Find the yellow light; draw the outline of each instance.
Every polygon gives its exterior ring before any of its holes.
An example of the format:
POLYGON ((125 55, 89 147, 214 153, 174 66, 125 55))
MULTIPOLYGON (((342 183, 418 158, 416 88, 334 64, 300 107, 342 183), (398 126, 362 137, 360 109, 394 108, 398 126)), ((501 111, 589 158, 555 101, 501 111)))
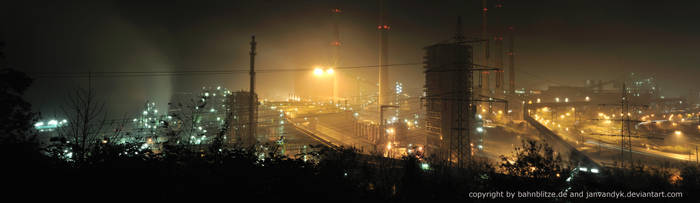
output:
POLYGON ((677 131, 674 131, 674 133, 677 137, 678 136, 682 135, 682 132, 679 130, 675 130, 677 131))
POLYGON ((314 70, 314 75, 319 76, 323 75, 324 72, 322 68, 318 67, 317 66, 314 70))
POLYGON ((330 75, 334 74, 334 69, 332 68, 330 68, 326 70, 326 73, 330 75))

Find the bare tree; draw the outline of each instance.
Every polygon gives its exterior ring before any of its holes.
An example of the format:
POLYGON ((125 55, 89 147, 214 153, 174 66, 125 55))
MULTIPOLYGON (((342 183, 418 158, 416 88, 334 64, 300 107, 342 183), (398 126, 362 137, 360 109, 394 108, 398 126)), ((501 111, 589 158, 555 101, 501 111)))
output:
POLYGON ((94 89, 90 88, 87 90, 83 89, 79 89, 74 93, 69 95, 67 105, 60 108, 67 118, 69 125, 60 129, 59 135, 65 137, 73 153, 72 159, 79 163, 84 160, 88 155, 87 153, 97 144, 101 142, 100 135, 105 125, 106 119, 106 114, 104 111, 104 102, 98 101, 95 94, 94 89))

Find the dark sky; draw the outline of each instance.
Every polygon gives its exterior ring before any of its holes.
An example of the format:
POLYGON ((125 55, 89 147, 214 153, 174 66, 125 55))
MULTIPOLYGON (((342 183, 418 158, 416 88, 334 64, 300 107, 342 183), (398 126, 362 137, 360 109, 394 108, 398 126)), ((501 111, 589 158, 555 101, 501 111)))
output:
MULTIPOLYGON (((259 42, 257 62, 258 69, 290 69, 307 68, 328 62, 332 37, 330 8, 340 7, 344 12, 341 18, 342 66, 376 65, 378 61, 377 45, 378 1, 360 0, 325 0, 297 1, 293 0, 205 1, 33 1, 5 1, 0 7, 0 39, 6 42, 5 53, 8 65, 29 72, 236 70, 247 68, 250 36, 254 34, 259 42)), ((696 22, 700 17, 699 1, 615 1, 593 0, 542 1, 504 0, 502 10, 492 8, 496 1, 490 0, 489 29, 496 33, 511 24, 517 29, 516 44, 516 67, 523 71, 516 74, 518 87, 543 88, 552 83, 582 85, 586 79, 607 80, 619 78, 631 71, 657 75, 663 96, 680 96, 697 87, 694 82, 700 73, 696 65, 700 60, 700 29, 696 22)), ((387 17, 392 27, 390 35, 390 63, 413 63, 422 61, 423 47, 450 38, 454 32, 456 16, 462 16, 466 34, 479 33, 481 23, 480 10, 481 1, 449 0, 432 1, 404 0, 387 0, 387 17)), ((195 91, 205 85, 212 86, 222 85, 233 90, 248 89, 247 73, 234 75, 162 77, 100 77, 93 80, 95 88, 110 107, 110 118, 137 111, 145 100, 154 100, 164 106, 174 93, 195 91)), ((37 79, 27 96, 36 109, 46 114, 53 114, 69 92, 79 86, 88 87, 86 78, 41 78, 37 79)), ((294 76, 288 72, 258 74, 258 91, 264 98, 284 98, 293 90, 294 76)), ((423 84, 421 65, 391 69, 391 78, 407 84, 406 89, 419 89, 423 84)), ((376 68, 352 72, 376 81, 376 68)))

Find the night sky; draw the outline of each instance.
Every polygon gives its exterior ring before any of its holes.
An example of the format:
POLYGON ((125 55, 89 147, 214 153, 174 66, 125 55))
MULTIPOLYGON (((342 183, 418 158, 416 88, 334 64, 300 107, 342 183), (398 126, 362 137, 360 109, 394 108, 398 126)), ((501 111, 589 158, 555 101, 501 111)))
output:
MULTIPOLYGON (((229 70, 247 70, 250 35, 255 35, 258 42, 257 70, 310 68, 329 61, 332 37, 331 9, 338 7, 343 10, 340 25, 342 48, 342 66, 376 65, 378 61, 377 32, 379 13, 378 1, 353 0, 349 1, 330 0, 302 1, 283 0, 275 1, 7 1, 0 6, 0 40, 5 41, 6 64, 29 73, 44 72, 229 70)), ((542 1, 504 0, 502 10, 493 9, 496 0, 491 0, 489 16, 489 29, 496 33, 511 24, 517 29, 516 46, 517 88, 543 88, 552 84, 583 85, 586 79, 603 80, 618 79, 631 71, 657 75, 663 96, 682 96, 694 87, 700 70, 696 65, 700 62, 700 29, 696 22, 700 17, 700 1, 612 1, 594 0, 542 1)), ((481 31, 481 1, 442 1, 388 0, 386 14, 391 27, 389 63, 414 63, 422 61, 423 47, 452 38, 457 16, 462 16, 465 33, 475 35, 481 31)), ((233 90, 248 89, 248 74, 167 77, 98 77, 93 80, 94 87, 109 106, 109 117, 118 117, 126 113, 137 113, 146 99, 165 105, 175 93, 196 91, 203 86, 222 85, 233 90)), ((79 86, 87 87, 87 78, 57 78, 39 77, 26 95, 36 110, 51 116, 65 100, 65 96, 79 86)), ((266 98, 283 99, 293 90, 294 77, 290 72, 258 73, 257 92, 266 98)), ((390 68, 390 77, 406 84, 406 89, 420 89, 423 85, 422 65, 390 68)), ((376 81, 376 68, 353 72, 376 81)))

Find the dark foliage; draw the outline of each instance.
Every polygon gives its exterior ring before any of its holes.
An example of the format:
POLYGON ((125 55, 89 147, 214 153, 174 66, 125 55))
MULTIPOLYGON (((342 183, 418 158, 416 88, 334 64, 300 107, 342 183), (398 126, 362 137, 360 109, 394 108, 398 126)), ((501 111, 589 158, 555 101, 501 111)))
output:
POLYGON ((31 105, 26 101, 22 97, 24 93, 32 83, 32 79, 25 74, 16 70, 9 68, 1 68, 0 73, 0 139, 5 139, 5 142, 12 142, 32 138, 27 136, 33 133, 30 132, 32 126, 32 122, 35 120, 36 114, 31 111, 31 105))

